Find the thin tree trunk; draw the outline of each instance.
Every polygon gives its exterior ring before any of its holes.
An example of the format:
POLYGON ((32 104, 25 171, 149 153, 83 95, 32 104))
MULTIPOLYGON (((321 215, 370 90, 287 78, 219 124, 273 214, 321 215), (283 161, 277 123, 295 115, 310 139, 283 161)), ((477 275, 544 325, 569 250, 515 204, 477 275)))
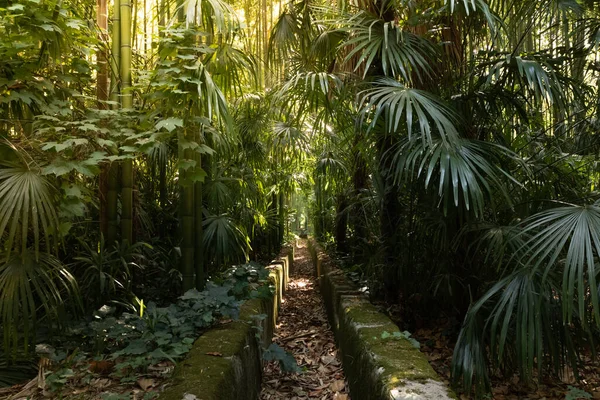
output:
POLYGON ((107 208, 108 225, 107 230, 106 241, 109 246, 113 246, 117 240, 118 228, 118 205, 119 179, 119 164, 115 162, 112 162, 109 167, 108 174, 107 208))
POLYGON ((111 63, 111 76, 110 99, 116 103, 120 101, 119 95, 120 91, 120 60, 121 26, 120 15, 121 11, 120 6, 120 0, 114 0, 112 30, 112 43, 111 50, 112 54, 111 63))

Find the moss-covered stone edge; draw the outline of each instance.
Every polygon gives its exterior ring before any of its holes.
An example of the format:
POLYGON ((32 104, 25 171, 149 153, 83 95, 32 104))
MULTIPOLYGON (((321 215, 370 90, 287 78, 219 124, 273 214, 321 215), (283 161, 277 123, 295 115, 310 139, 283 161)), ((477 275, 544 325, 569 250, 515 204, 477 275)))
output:
POLYGON ((328 314, 342 356, 344 371, 348 380, 352 397, 368 400, 388 400, 396 398, 397 388, 412 382, 428 383, 437 382, 447 393, 447 398, 456 398, 455 394, 443 385, 439 376, 430 365, 426 357, 407 340, 393 336, 394 332, 400 332, 399 328, 385 315, 379 312, 358 289, 354 284, 333 267, 327 256, 314 241, 309 241, 309 248, 328 314))
POLYGON ((239 320, 210 329, 197 339, 186 358, 176 366, 175 371, 166 388, 158 397, 162 400, 182 400, 186 394, 195 396, 199 400, 251 400, 258 399, 262 377, 262 348, 268 347, 272 339, 280 305, 289 280, 289 272, 293 264, 294 248, 286 248, 281 251, 281 256, 267 267, 271 270, 270 279, 275 289, 272 299, 249 299, 241 306, 239 320), (262 319, 254 317, 262 314, 268 316, 262 319))

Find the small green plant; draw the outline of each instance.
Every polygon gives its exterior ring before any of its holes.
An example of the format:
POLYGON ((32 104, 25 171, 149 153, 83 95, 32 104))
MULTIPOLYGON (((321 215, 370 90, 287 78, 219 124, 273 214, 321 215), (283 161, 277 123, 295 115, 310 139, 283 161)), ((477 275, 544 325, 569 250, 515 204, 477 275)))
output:
POLYGON ((298 365, 296 360, 293 355, 275 343, 273 343, 263 352, 263 360, 268 361, 273 361, 275 360, 279 362, 280 367, 283 372, 292 373, 299 373, 303 371, 298 365))
POLYGON ((567 393, 566 392, 565 400, 589 399, 593 397, 591 394, 583 390, 569 385, 568 388, 569 389, 567 393))
POLYGON ((75 375, 73 369, 69 368, 63 368, 51 373, 46 376, 46 384, 49 391, 55 394, 59 394, 67 383, 69 379, 75 375))
POLYGON ((113 316, 114 308, 105 306, 95 313, 95 320, 86 327, 81 328, 96 347, 96 355, 116 361, 112 375, 119 378, 124 383, 134 381, 137 373, 145 370, 150 366, 165 360, 175 362, 183 357, 191 348, 194 341, 201 331, 223 318, 238 318, 240 305, 244 299, 273 295, 268 280, 268 272, 260 264, 250 263, 232 268, 223 275, 220 285, 209 281, 204 291, 189 290, 174 303, 166 307, 158 307, 153 301, 145 304, 143 313, 124 313, 119 317, 113 316))
POLYGON ((420 349, 420 343, 415 339, 411 337, 411 333, 407 331, 400 332, 398 331, 391 333, 384 331, 382 333, 380 338, 385 340, 386 339, 405 339, 409 341, 415 348, 420 349))

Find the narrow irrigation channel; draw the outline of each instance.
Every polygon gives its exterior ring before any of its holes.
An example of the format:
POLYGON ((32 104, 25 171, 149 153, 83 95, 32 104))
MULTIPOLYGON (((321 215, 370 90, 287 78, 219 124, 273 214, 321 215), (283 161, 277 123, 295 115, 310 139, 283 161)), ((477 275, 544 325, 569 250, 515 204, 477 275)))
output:
POLYGON ((276 400, 327 399, 346 400, 350 399, 341 363, 338 357, 334 336, 329 326, 322 299, 313 274, 313 269, 306 241, 301 240, 296 251, 288 290, 281 308, 273 341, 294 356, 303 373, 283 373, 278 362, 270 362, 265 365, 260 400, 276 400))

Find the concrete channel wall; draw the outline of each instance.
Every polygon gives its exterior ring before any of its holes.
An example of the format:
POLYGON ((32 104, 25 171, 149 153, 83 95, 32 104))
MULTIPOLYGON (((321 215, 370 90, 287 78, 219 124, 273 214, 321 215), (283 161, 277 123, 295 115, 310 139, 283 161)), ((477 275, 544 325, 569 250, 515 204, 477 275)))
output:
POLYGON ((309 249, 327 311, 329 320, 335 335, 337 344, 342 354, 344 372, 349 383, 351 399, 360 400, 392 400, 409 399, 413 400, 432 399, 440 400, 457 398, 451 391, 445 386, 424 355, 414 346, 388 317, 377 310, 363 293, 338 269, 332 263, 316 242, 310 240, 309 249))
POLYGON ((162 400, 257 400, 260 393, 263 366, 262 359, 262 349, 268 347, 271 342, 279 308, 289 280, 289 270, 293 266, 293 248, 282 252, 283 256, 277 259, 269 266, 271 279, 275 287, 275 292, 272 299, 252 299, 245 302, 241 307, 239 320, 210 329, 197 339, 187 357, 177 365, 173 376, 165 389, 158 397, 162 400), (255 317, 262 314, 267 315, 263 320, 255 317), (258 334, 261 340, 256 340, 258 334))

